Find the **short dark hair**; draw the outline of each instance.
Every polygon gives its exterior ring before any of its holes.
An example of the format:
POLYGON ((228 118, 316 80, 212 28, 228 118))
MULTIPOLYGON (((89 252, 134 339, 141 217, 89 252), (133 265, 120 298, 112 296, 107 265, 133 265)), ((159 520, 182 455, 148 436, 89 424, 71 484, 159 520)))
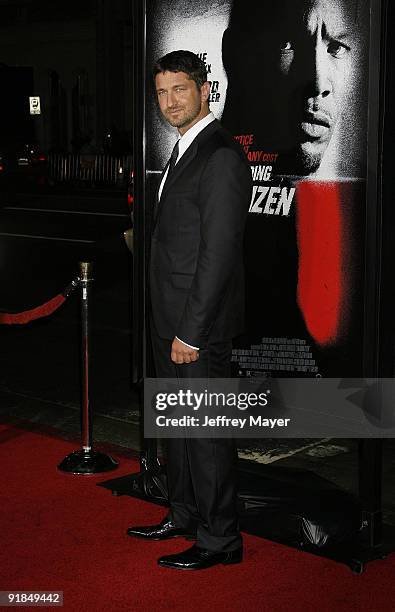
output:
POLYGON ((204 62, 195 54, 186 50, 178 50, 169 53, 157 60, 153 67, 152 73, 155 81, 156 74, 167 72, 183 72, 187 74, 190 79, 194 80, 198 87, 200 89, 207 80, 207 70, 204 62))

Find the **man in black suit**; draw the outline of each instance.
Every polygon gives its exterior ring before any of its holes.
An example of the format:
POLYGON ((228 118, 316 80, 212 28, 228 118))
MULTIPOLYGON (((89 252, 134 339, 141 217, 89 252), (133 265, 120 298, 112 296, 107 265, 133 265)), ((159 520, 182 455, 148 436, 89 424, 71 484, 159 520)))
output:
MULTIPOLYGON (((158 378, 224 378, 230 376, 232 338, 242 332, 244 315, 243 233, 251 195, 251 172, 243 154, 231 135, 224 130, 209 110, 208 100, 210 91, 205 65, 196 55, 188 51, 174 51, 157 61, 153 71, 159 107, 165 119, 178 130, 179 139, 161 178, 154 217, 150 264, 150 285, 152 314, 151 333, 156 371, 158 378)), ((237 455, 233 439, 168 439, 167 465, 170 512, 160 525, 129 528, 128 535, 154 540, 176 537, 197 537, 196 545, 179 554, 162 557, 158 562, 162 566, 180 569, 201 569, 220 563, 226 564, 240 562, 242 558, 242 542, 237 521, 235 471, 237 455)))

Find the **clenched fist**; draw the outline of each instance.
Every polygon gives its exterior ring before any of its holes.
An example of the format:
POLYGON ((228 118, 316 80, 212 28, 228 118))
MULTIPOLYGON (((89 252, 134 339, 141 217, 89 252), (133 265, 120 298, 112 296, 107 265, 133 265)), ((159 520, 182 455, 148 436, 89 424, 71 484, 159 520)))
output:
POLYGON ((199 351, 191 348, 186 345, 182 342, 176 338, 173 339, 171 350, 171 360, 178 365, 186 363, 190 363, 198 360, 199 356, 199 351))

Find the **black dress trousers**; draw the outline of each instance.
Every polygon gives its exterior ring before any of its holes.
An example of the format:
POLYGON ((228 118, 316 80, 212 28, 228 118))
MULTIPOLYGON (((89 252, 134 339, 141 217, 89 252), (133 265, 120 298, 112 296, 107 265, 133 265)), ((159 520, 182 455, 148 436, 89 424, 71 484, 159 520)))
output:
MULTIPOLYGON (((214 551, 231 551, 243 545, 238 525, 236 482, 237 456, 236 446, 233 439, 225 439, 210 438, 204 439, 186 438, 186 439, 167 439, 167 472, 170 507, 170 516, 176 525, 188 529, 197 529, 197 546, 214 551)), ((151 321, 151 337, 157 378, 225 378, 230 376, 231 341, 211 344, 199 351, 199 359, 194 363, 177 365, 172 362, 170 357, 172 341, 159 337, 151 321)))

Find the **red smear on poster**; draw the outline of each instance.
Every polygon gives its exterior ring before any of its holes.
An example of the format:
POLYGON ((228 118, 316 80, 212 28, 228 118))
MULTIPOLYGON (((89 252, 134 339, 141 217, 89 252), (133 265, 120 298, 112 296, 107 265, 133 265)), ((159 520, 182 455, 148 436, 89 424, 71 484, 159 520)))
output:
POLYGON ((338 184, 334 182, 322 182, 304 181, 297 185, 297 233, 299 256, 298 283, 298 300, 308 331, 317 343, 324 346, 335 343, 340 333, 344 293, 343 258, 343 234, 341 207, 341 201, 338 184))

